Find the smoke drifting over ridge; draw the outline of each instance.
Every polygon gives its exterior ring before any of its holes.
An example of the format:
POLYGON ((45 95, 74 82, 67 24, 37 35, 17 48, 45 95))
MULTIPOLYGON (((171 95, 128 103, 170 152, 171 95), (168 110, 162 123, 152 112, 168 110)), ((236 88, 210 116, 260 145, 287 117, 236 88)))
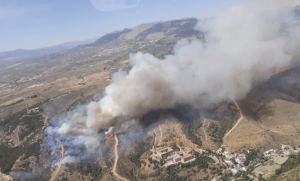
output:
POLYGON ((229 9, 205 15, 201 18, 197 27, 206 33, 207 42, 203 43, 199 40, 188 41, 182 39, 174 48, 174 54, 166 56, 163 61, 149 54, 136 53, 129 56, 133 67, 128 73, 121 70, 114 74, 112 83, 105 89, 104 96, 99 102, 93 102, 85 106, 80 106, 75 110, 57 119, 57 124, 47 127, 46 132, 63 140, 68 140, 69 154, 72 155, 72 146, 83 145, 90 151, 99 148, 98 131, 118 122, 126 122, 153 110, 173 107, 180 104, 186 104, 198 107, 210 106, 225 101, 243 98, 250 90, 253 84, 267 80, 271 75, 274 67, 285 66, 289 65, 291 61, 297 58, 296 51, 299 47, 300 25, 294 7, 300 4, 300 0, 250 0, 229 9))

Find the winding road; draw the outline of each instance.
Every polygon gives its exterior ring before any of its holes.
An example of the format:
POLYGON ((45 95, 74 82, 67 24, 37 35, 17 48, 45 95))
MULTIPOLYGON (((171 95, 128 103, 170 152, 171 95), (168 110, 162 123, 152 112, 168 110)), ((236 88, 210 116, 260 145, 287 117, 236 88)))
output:
POLYGON ((118 145, 119 141, 116 134, 115 137, 115 141, 114 154, 115 158, 113 167, 112 172, 114 176, 120 180, 125 181, 129 181, 129 180, 119 175, 116 170, 117 170, 117 163, 119 158, 118 149, 118 145))
POLYGON ((160 135, 161 135, 160 138, 161 136, 160 140, 159 145, 161 145, 163 141, 163 132, 160 124, 159 123, 160 135))
MULTIPOLYGON (((60 145, 61 147, 61 151, 57 150, 61 153, 61 157, 58 163, 62 161, 64 157, 64 154, 65 150, 61 142, 59 141, 61 140, 57 140, 57 141, 60 145)), ((50 180, 50 181, 54 181, 58 173, 61 168, 61 164, 59 164, 56 168, 56 169, 50 180)))
POLYGON ((238 110, 240 115, 240 117, 236 124, 234 125, 230 131, 226 133, 223 140, 225 140, 226 137, 239 125, 239 123, 243 120, 244 116, 241 109, 236 101, 234 101, 234 103, 238 110))
MULTIPOLYGON (((153 151, 155 149, 155 145, 157 144, 157 135, 156 130, 154 130, 155 138, 154 143, 152 147, 153 151)), ((153 152, 153 153, 154 153, 155 152, 153 152)))

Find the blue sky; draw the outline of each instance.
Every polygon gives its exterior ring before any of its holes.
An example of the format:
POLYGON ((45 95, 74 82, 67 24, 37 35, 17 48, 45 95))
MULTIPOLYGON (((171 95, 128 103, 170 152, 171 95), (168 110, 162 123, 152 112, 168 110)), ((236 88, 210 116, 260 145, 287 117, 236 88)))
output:
POLYGON ((18 49, 33 49, 55 45, 66 42, 78 40, 82 40, 99 37, 109 32, 126 28, 130 28, 140 24, 151 22, 185 18, 186 17, 199 17, 202 13, 222 7, 230 6, 237 3, 239 0, 146 0, 0 0, 0 52, 18 49))

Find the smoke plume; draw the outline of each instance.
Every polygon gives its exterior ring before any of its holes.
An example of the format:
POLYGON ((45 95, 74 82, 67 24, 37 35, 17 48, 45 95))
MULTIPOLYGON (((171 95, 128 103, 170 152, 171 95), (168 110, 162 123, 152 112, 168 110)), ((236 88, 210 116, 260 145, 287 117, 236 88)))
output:
POLYGON ((97 102, 92 102, 85 106, 81 106, 58 119, 55 125, 48 127, 46 131, 68 141, 68 146, 79 144, 85 145, 89 149, 95 150, 99 146, 98 135, 99 130, 105 129, 116 123, 124 123, 140 116, 152 110, 170 108, 180 105, 190 105, 196 107, 206 107, 225 101, 240 99, 246 95, 254 84, 264 81, 270 78, 275 67, 287 66, 297 58, 297 54, 300 28, 296 5, 300 4, 300 0, 251 0, 245 1, 234 7, 216 12, 208 13, 201 17, 196 28, 205 33, 206 43, 199 40, 181 40, 174 48, 174 53, 161 60, 150 54, 137 53, 130 55, 132 68, 129 72, 119 71, 113 75, 113 82, 105 90, 103 98, 97 102))

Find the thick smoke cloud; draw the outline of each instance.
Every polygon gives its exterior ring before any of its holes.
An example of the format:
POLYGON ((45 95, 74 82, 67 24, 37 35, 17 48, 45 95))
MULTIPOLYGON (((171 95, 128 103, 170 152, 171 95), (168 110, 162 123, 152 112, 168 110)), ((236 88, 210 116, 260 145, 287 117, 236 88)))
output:
POLYGON ((191 105, 195 107, 207 107, 225 101, 240 99, 246 95, 254 84, 267 80, 272 74, 274 68, 289 65, 297 56, 300 27, 295 9, 296 5, 300 4, 300 0, 252 0, 228 9, 208 14, 201 18, 197 27, 206 33, 206 42, 182 40, 174 47, 174 54, 166 56, 162 61, 152 55, 140 53, 129 55, 133 67, 128 73, 121 70, 114 74, 112 83, 105 89, 104 96, 99 102, 92 102, 86 106, 82 106, 58 119, 57 124, 47 128, 47 132, 62 139, 72 140, 68 146, 79 144, 84 145, 88 148, 94 150, 99 146, 98 135, 99 130, 107 128, 113 124, 131 120, 153 110, 175 107, 177 105, 191 105))

